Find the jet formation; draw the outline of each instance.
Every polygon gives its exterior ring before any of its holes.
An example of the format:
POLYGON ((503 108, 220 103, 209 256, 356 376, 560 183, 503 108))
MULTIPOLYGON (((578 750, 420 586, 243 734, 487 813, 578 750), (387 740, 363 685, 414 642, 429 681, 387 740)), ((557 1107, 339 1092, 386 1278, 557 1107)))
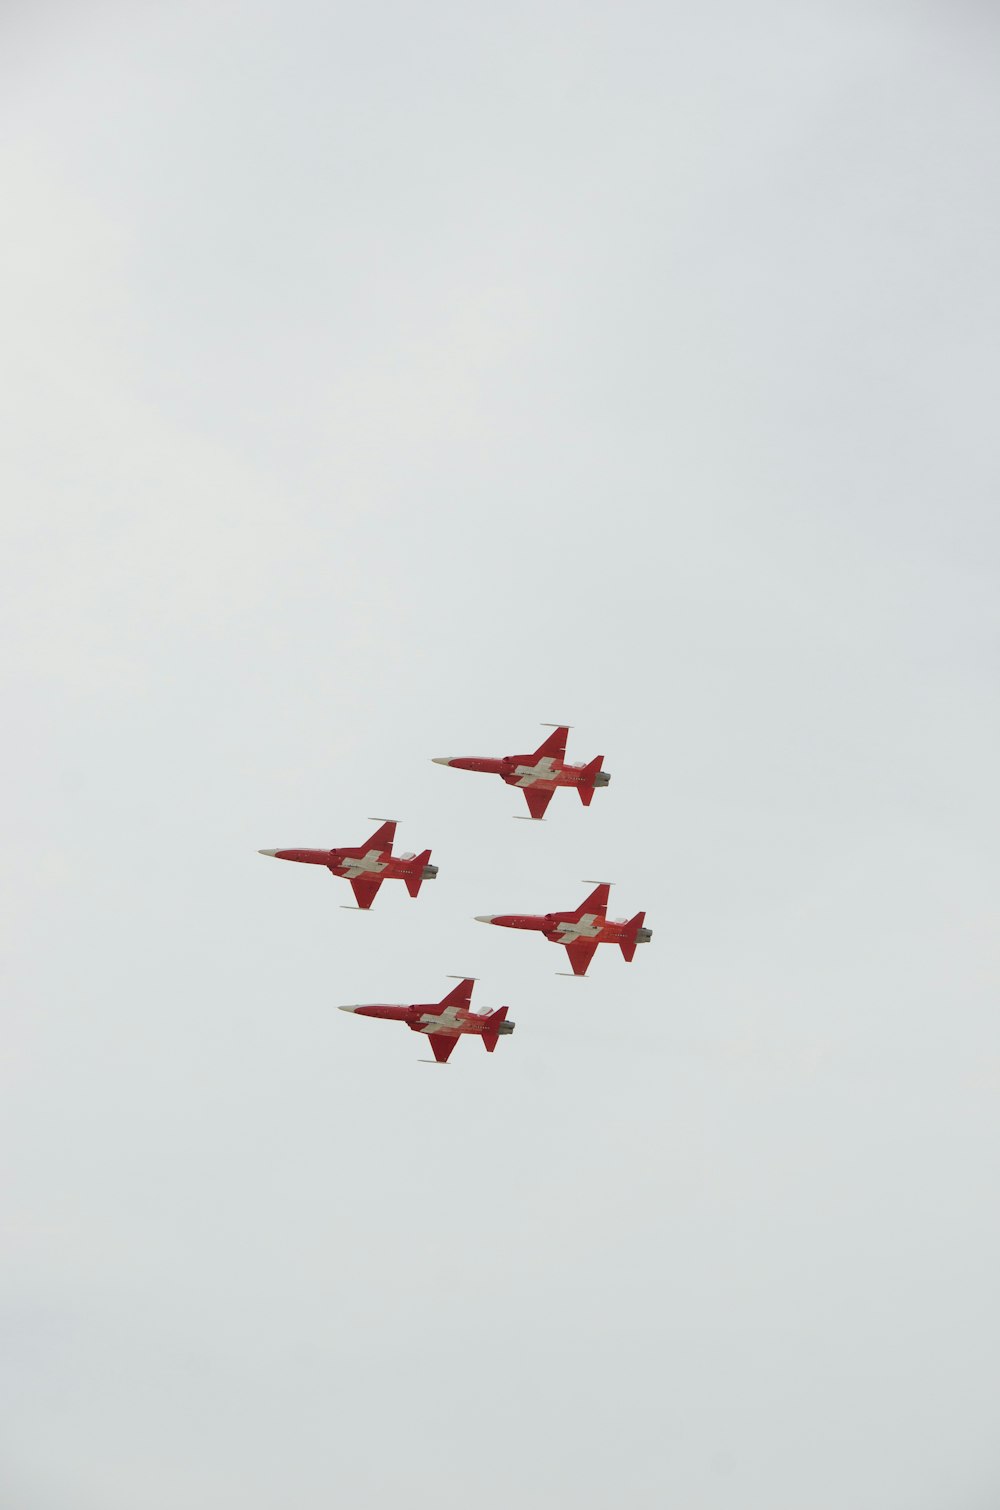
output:
MULTIPOLYGON (((475 921, 537 933, 566 949, 574 977, 585 976, 599 944, 618 945, 626 962, 632 962, 637 945, 651 940, 642 910, 629 919, 607 919, 610 883, 599 883, 575 910, 536 915, 515 913, 479 915, 475 921)), ((435 763, 499 775, 505 783, 523 790, 531 820, 541 820, 558 787, 576 788, 583 805, 589 807, 596 789, 609 785, 610 775, 602 769, 603 755, 578 765, 565 762, 569 725, 549 726, 553 731, 531 754, 497 757, 435 757, 435 763)), ((356 847, 262 849, 259 853, 275 858, 324 867, 332 874, 350 881, 359 910, 369 911, 384 880, 402 880, 412 898, 417 898, 423 882, 437 877, 438 867, 430 863, 431 849, 415 854, 393 855, 396 820, 374 820, 381 824, 366 842, 356 847)), ((474 977, 454 977, 459 983, 438 1003, 393 1004, 377 1003, 342 1006, 340 1010, 360 1016, 401 1022, 427 1038, 437 1063, 446 1064, 461 1036, 478 1036, 491 1054, 500 1038, 513 1033, 515 1024, 507 1018, 507 1005, 486 1013, 471 1010, 474 977)))

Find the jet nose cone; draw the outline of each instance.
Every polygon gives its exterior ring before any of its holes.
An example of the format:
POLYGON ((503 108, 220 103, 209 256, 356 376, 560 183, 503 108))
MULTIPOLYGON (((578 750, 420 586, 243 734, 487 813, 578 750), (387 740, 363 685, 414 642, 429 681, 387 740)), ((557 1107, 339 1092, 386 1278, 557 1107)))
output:
POLYGON ((345 1012, 352 1013, 356 1012, 357 1008, 357 1005, 341 1005, 337 1009, 345 1012))
POLYGON ((474 920, 488 924, 492 923, 497 915, 477 915, 474 920))
POLYGON ((451 764, 453 757, 432 757, 432 762, 447 766, 451 764))
POLYGON ((276 857, 279 853, 279 851, 275 849, 260 849, 257 853, 271 857, 276 857))

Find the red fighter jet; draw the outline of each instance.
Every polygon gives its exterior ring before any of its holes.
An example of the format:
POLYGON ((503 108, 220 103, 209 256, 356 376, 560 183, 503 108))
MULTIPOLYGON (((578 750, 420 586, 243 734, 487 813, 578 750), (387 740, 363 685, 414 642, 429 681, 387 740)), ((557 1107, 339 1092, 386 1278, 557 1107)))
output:
POLYGON ((565 755, 569 726, 545 726, 554 728, 554 732, 531 754, 505 756, 501 758, 471 757, 435 757, 433 762, 466 770, 498 774, 506 783, 523 789, 531 819, 542 819, 556 787, 576 787, 583 805, 590 805, 595 788, 609 785, 610 775, 601 769, 604 756, 599 756, 587 764, 566 764, 565 755))
POLYGON ((549 940, 565 946, 575 976, 584 976, 598 946, 603 943, 618 944, 627 962, 632 961, 637 944, 649 942, 653 932, 644 926, 645 912, 639 912, 630 920, 606 918, 610 884, 600 884, 575 911, 550 913, 543 916, 529 915, 485 915, 477 917, 477 921, 517 929, 539 931, 549 940))
POLYGON ((479 1035, 489 1053, 494 1051, 499 1037, 514 1032, 515 1023, 507 1020, 507 1007, 503 1006, 493 1012, 481 1014, 472 1012, 470 1006, 474 978, 449 977, 460 980, 460 984, 451 990, 441 1002, 432 1004, 396 1005, 382 1004, 341 1006, 340 1010, 358 1015, 404 1022, 412 1030, 426 1035, 438 1063, 446 1063, 460 1037, 464 1035, 479 1035))
POLYGON ((369 909, 383 881, 397 879, 403 880, 411 897, 417 897, 423 881, 436 878, 438 867, 429 863, 431 853, 429 849, 418 855, 406 854, 395 858, 391 852, 397 821, 385 821, 366 843, 358 847, 326 850, 296 848, 259 850, 260 854, 301 863, 326 866, 333 875, 350 880, 360 911, 369 909))

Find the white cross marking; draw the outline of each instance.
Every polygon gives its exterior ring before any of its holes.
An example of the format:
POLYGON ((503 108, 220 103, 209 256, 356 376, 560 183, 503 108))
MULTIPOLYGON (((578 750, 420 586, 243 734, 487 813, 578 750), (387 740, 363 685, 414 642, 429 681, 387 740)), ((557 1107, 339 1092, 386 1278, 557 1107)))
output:
POLYGON ((534 766, 518 765, 514 772, 519 778, 517 785, 523 787, 530 785, 536 781, 554 778, 554 759, 550 757, 544 757, 534 766))
POLYGON ((387 867, 387 863, 379 860, 380 850, 370 850, 362 858, 346 862, 345 877, 352 880, 364 874, 381 874, 387 867))
POLYGON ((557 931, 563 934, 560 942, 565 943, 573 942, 580 938, 592 938, 600 936, 602 919, 596 914, 586 914, 577 921, 564 921, 557 924, 557 931))
POLYGON ((420 1020, 423 1025, 419 1031, 426 1033, 433 1033, 444 1028, 458 1029, 462 1024, 458 1014, 460 1009, 453 1005, 443 1009, 439 1014, 427 1013, 421 1014, 420 1020))

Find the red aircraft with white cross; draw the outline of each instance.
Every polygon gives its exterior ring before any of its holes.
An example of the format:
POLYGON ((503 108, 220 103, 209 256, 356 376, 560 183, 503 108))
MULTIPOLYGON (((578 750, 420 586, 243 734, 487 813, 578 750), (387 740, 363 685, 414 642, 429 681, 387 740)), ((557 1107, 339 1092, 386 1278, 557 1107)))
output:
POLYGON ((475 978, 450 977, 461 980, 439 1003, 404 1005, 380 1004, 340 1006, 340 1010, 357 1015, 404 1022, 412 1030, 426 1035, 437 1062, 446 1063, 460 1037, 466 1035, 480 1036, 488 1053, 494 1052, 499 1037, 514 1032, 515 1023, 507 1020, 507 1005, 486 1014, 471 1011, 471 996, 475 978))
POLYGON ((558 787, 576 787, 583 804, 589 806, 596 788, 608 786, 611 775, 601 769, 604 756, 599 756, 586 764, 570 764, 565 761, 566 746, 569 726, 553 726, 553 731, 533 753, 498 758, 478 757, 434 757, 434 762, 466 770, 498 774, 508 784, 523 789, 531 819, 542 819, 553 794, 558 787))
POLYGON ((618 919, 608 920, 606 914, 611 884, 602 883, 572 912, 555 912, 544 915, 485 915, 476 917, 477 921, 504 927, 542 932, 548 940, 566 947, 574 976, 584 976, 599 944, 615 944, 619 946, 626 961, 632 961, 637 944, 651 941, 652 931, 644 926, 645 912, 639 912, 630 920, 618 919))
POLYGON ((408 854, 393 857, 392 850, 397 821, 384 821, 365 844, 354 848, 340 848, 328 850, 297 848, 259 850, 260 854, 301 863, 326 866, 332 874, 350 880, 359 910, 369 909, 383 881, 399 879, 404 882, 411 897, 416 897, 424 880, 434 879, 438 873, 438 867, 429 863, 431 850, 425 850, 420 855, 408 854))

